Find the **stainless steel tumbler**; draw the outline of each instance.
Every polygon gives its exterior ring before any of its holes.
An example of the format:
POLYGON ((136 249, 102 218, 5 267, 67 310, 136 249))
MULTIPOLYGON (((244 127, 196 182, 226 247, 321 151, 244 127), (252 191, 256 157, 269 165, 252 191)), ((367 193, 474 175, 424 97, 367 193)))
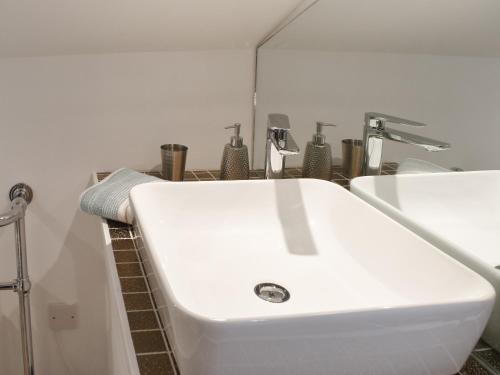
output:
POLYGON ((188 147, 183 145, 177 144, 165 144, 161 146, 162 172, 162 178, 167 180, 174 181, 183 181, 184 177, 185 167, 188 147))
POLYGON ((342 142, 342 167, 344 176, 349 178, 353 178, 361 175, 362 171, 363 151, 363 144, 362 140, 354 139, 343 139, 342 142))

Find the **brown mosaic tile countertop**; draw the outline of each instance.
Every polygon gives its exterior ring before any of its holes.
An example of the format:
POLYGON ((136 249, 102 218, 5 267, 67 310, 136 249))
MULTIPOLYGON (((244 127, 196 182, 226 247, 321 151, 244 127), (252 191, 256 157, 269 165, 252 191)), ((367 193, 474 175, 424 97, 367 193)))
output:
MULTIPOLYGON (((115 261, 132 338, 141 375, 180 375, 172 350, 162 323, 145 273, 141 255, 137 249, 135 241, 136 236, 132 226, 107 219, 115 261)), ((483 342, 480 341, 459 375, 487 375, 500 374, 500 355, 483 342)), ((194 170, 185 172, 185 181, 213 181, 219 179, 219 170, 194 170)), ((349 179, 343 175, 340 166, 333 166, 331 181, 349 189, 349 179)), ((301 178, 301 168, 287 168, 284 173, 286 178, 301 178)), ((382 174, 389 175, 396 173, 397 163, 385 163, 382 170, 382 174)), ((262 179, 264 175, 263 169, 250 172, 250 179, 262 179)), ((105 178, 110 172, 97 173, 98 180, 105 178)), ((151 175, 160 177, 158 172, 144 172, 151 175)))

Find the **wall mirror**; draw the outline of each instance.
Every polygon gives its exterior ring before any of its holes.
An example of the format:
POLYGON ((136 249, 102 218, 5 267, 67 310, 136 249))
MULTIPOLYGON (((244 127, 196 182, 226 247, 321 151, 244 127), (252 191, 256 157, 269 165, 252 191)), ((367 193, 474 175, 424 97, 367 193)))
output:
POLYGON ((289 116, 293 136, 302 151, 300 155, 287 158, 287 166, 301 166, 306 141, 311 140, 316 120, 336 123, 338 127, 325 129, 327 140, 332 146, 334 159, 338 165, 341 154, 341 140, 347 138, 361 138, 365 112, 376 111, 427 123, 425 128, 402 130, 448 142, 453 148, 442 152, 428 152, 419 148, 394 142, 385 142, 383 159, 398 162, 406 158, 419 158, 447 167, 459 167, 465 169, 500 169, 500 148, 494 143, 500 136, 500 2, 493 0, 425 0, 419 1, 383 0, 318 0, 258 48, 256 88, 253 165, 255 169, 264 167, 267 118, 268 113, 283 113, 289 116))

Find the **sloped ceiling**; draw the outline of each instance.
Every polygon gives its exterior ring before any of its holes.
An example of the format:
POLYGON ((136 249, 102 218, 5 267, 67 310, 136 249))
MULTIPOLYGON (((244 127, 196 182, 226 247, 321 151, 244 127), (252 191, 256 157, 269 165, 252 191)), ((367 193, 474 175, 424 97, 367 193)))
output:
POLYGON ((267 43, 266 48, 327 50, 331 51, 376 52, 470 56, 500 57, 500 0, 320 0, 317 3, 267 43))
POLYGON ((302 1, 300 0, 0 0, 0 57, 34 56, 97 53, 179 50, 248 48, 254 46, 274 27, 302 1))

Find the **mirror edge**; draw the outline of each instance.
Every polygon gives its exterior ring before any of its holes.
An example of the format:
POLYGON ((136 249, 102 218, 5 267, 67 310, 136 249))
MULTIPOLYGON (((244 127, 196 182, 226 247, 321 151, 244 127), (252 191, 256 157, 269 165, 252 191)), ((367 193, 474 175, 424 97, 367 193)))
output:
POLYGON ((293 9, 288 16, 287 16, 275 27, 256 45, 254 55, 254 73, 252 113, 252 127, 251 152, 250 169, 254 170, 255 152, 255 144, 256 122, 257 91, 258 58, 258 52, 261 47, 304 13, 321 0, 304 0, 293 9))

